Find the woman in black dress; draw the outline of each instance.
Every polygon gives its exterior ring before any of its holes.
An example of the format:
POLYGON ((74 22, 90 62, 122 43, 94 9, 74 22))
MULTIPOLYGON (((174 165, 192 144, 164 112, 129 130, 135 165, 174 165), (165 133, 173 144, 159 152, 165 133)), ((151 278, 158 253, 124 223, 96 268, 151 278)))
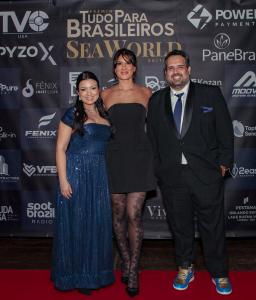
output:
POLYGON ((113 218, 114 230, 122 262, 122 275, 121 279, 123 283, 127 284, 126 292, 131 296, 136 296, 139 292, 138 266, 143 236, 142 219, 142 210, 147 190, 148 191, 155 189, 155 181, 153 173, 153 161, 151 147, 145 132, 145 124, 148 101, 151 94, 151 90, 143 86, 136 84, 134 80, 137 66, 135 53, 127 49, 123 48, 115 53, 113 60, 113 67, 115 76, 118 83, 102 92, 102 97, 114 129, 113 137, 108 146, 107 157, 107 161, 110 189, 112 196, 113 218))

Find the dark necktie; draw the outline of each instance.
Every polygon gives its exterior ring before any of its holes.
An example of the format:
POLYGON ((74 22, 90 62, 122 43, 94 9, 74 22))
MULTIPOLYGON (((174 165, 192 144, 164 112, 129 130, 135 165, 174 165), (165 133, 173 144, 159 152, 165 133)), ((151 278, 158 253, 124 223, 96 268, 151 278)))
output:
POLYGON ((177 96, 177 101, 175 106, 173 114, 176 127, 178 132, 180 133, 181 120, 182 108, 182 103, 181 99, 184 94, 185 93, 178 93, 180 94, 175 94, 176 98, 177 96))

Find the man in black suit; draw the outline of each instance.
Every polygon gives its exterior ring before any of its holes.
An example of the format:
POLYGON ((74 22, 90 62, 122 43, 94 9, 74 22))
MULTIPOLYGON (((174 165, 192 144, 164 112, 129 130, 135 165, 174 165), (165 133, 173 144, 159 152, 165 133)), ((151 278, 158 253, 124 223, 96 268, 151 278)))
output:
POLYGON ((199 84, 190 81, 190 73, 191 69, 188 56, 184 51, 174 50, 165 56, 165 76, 169 86, 153 94, 149 102, 147 128, 148 134, 152 144, 155 158, 155 169, 167 213, 167 220, 171 228, 175 244, 176 260, 179 271, 173 282, 173 287, 178 290, 185 290, 194 278, 193 264, 194 260, 194 216, 197 215, 198 228, 202 241, 206 266, 210 273, 218 293, 225 295, 232 293, 232 288, 228 276, 228 261, 225 241, 224 196, 223 186, 225 173, 232 167, 234 142, 232 122, 226 104, 219 87, 199 84))

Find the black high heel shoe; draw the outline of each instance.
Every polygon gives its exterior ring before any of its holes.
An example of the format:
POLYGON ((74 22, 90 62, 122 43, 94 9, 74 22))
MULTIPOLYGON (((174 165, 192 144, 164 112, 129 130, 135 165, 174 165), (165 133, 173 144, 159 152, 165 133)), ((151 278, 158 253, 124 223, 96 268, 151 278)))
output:
POLYGON ((128 280, 128 286, 126 288, 126 292, 130 297, 134 297, 139 294, 139 275, 137 271, 135 272, 130 272, 128 280))
POLYGON ((121 281, 122 283, 127 285, 128 284, 129 274, 129 270, 128 266, 124 263, 121 263, 121 281))

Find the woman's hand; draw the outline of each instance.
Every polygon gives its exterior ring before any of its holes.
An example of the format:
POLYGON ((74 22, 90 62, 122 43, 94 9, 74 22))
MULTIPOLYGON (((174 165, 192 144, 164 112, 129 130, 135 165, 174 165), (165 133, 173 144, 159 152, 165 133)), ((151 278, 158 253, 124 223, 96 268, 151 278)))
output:
POLYGON ((71 186, 68 181, 64 181, 66 182, 60 183, 60 189, 61 193, 64 197, 68 199, 71 198, 72 194, 72 190, 71 186))

